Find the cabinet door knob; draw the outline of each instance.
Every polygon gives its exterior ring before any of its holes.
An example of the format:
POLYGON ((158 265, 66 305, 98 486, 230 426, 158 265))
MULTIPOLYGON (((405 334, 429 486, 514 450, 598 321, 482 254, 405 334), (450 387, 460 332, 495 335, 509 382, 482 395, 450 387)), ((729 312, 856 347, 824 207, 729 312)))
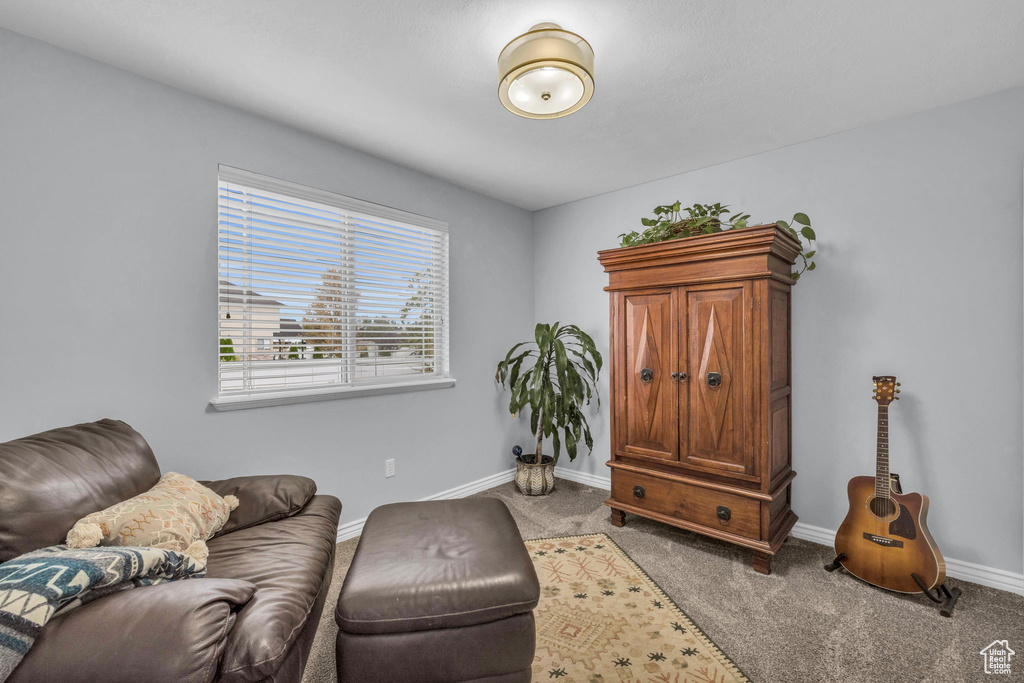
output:
POLYGON ((645 496, 645 490, 643 486, 639 485, 635 485, 633 489, 633 493, 635 498, 639 499, 643 499, 645 496))
POLYGON ((647 383, 651 382, 653 378, 653 370, 650 368, 643 368, 640 375, 642 382, 647 383))
POLYGON ((721 385, 722 381, 722 374, 718 372, 711 372, 707 374, 707 385, 711 388, 715 388, 721 385))

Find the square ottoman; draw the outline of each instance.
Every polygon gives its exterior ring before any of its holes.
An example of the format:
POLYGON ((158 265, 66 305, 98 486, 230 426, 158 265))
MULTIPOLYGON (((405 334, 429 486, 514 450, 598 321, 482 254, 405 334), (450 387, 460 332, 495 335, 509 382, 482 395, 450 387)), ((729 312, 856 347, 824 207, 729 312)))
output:
POLYGON ((339 629, 336 646, 339 682, 444 683, 473 681, 509 683, 530 681, 535 645, 534 610, 539 598, 539 581, 512 516, 502 501, 487 498, 390 504, 375 509, 367 519, 352 562, 342 587, 335 615, 339 629))

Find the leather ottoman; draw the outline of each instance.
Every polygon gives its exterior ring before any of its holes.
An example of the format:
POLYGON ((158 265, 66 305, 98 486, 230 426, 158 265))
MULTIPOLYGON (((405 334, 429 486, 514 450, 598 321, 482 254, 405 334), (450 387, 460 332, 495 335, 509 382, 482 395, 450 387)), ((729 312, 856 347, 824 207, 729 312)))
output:
POLYGON ((511 514, 503 503, 493 498, 390 504, 375 509, 368 518, 343 585, 335 614, 339 630, 336 647, 339 682, 444 683, 473 681, 507 683, 530 682, 535 645, 534 610, 539 598, 539 581, 511 514))

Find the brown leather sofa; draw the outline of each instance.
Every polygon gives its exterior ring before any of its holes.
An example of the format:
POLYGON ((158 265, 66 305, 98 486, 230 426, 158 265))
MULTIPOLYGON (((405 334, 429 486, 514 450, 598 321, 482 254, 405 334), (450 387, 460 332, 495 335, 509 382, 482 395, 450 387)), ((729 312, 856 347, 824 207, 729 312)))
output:
MULTIPOLYGON (((340 502, 333 496, 318 496, 312 479, 285 475, 241 477, 204 483, 221 495, 235 494, 241 502, 223 529, 210 542, 207 578, 175 582, 108 595, 50 621, 7 683, 49 682, 74 683, 242 682, 247 681, 300 682, 332 577, 340 502)), ((161 473, 153 453, 143 437, 122 421, 105 420, 50 431, 0 444, 0 563, 36 548, 59 544, 78 518, 144 492, 156 483, 161 473)))

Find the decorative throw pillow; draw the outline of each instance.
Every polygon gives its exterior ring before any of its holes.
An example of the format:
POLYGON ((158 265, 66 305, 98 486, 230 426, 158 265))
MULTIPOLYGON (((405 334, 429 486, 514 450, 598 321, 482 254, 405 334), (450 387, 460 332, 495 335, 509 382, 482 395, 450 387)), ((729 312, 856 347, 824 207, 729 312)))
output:
POLYGON ((205 541, 212 537, 226 522, 231 511, 238 507, 238 498, 230 495, 223 497, 189 477, 172 472, 164 475, 152 489, 101 511, 90 514, 78 521, 67 535, 66 544, 72 548, 85 548, 97 546, 136 546, 162 548, 181 552, 204 564, 209 554, 205 541))

